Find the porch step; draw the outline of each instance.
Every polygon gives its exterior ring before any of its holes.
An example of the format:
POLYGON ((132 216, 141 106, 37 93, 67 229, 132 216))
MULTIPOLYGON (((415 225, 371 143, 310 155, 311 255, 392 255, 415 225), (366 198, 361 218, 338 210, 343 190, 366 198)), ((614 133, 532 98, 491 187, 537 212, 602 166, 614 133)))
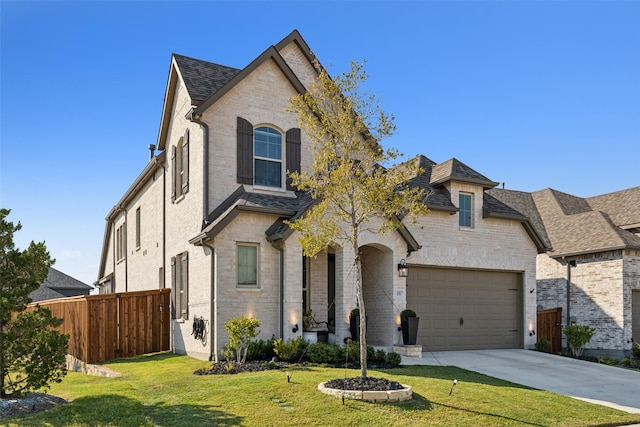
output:
POLYGON ((416 358, 422 358, 422 345, 402 345, 398 344, 393 346, 393 351, 401 355, 402 356, 416 358))

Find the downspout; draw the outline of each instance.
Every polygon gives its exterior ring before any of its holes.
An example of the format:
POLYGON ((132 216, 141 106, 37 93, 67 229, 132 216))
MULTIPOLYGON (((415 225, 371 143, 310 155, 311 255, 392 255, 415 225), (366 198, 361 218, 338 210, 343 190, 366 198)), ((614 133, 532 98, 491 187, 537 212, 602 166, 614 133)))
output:
POLYGON ((208 224, 209 204, 209 128, 207 124, 200 120, 202 116, 197 112, 195 107, 192 107, 189 111, 186 116, 188 120, 199 125, 203 128, 203 214, 202 216, 204 225, 208 224))
POLYGON ((214 319, 215 314, 217 311, 217 299, 215 283, 215 266, 214 247, 205 243, 204 237, 201 241, 202 246, 208 248, 210 251, 211 262, 210 275, 210 294, 211 298, 210 307, 210 324, 209 329, 210 340, 210 352, 209 361, 217 361, 217 357, 214 356, 217 345, 217 333, 213 334, 214 327, 217 323, 214 319))
POLYGON ((279 284, 279 332, 280 338, 284 338, 284 251, 282 242, 281 238, 279 239, 271 239, 270 242, 273 247, 279 251, 279 273, 280 277, 279 284))
POLYGON ((571 261, 567 261, 567 272, 566 295, 567 310, 566 319, 566 325, 568 326, 571 324, 570 319, 570 297, 571 275, 571 267, 575 267, 576 265, 576 261, 574 260, 569 260, 571 261))

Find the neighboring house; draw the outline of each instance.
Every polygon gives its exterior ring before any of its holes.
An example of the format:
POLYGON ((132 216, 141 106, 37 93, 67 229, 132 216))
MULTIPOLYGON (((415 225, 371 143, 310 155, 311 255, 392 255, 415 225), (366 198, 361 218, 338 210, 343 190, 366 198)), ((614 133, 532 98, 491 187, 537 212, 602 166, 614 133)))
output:
POLYGON ((54 299, 62 298, 85 295, 89 295, 93 287, 82 282, 53 268, 50 268, 48 275, 44 282, 41 284, 39 288, 29 294, 32 302, 37 302, 54 299))
MULTIPOLYGON (((237 69, 175 54, 171 58, 158 139, 151 152, 151 161, 107 216, 98 283, 101 292, 122 292, 168 287, 172 289, 172 343, 174 351, 202 358, 217 358, 228 339, 224 324, 230 317, 251 316, 261 320, 261 338, 301 336, 303 312, 312 308, 318 322, 327 322, 333 338, 339 343, 349 336, 349 313, 356 305, 353 254, 349 248, 333 247, 313 258, 304 258, 296 233, 283 222, 300 216, 312 205, 309 195, 293 191, 288 182, 287 172, 306 168, 312 163, 310 142, 287 107, 292 96, 306 91, 317 77, 310 48, 296 30, 274 46, 270 47, 244 68, 237 69), (206 330, 204 340, 191 336, 193 319, 204 319, 206 330)), ((421 318, 419 342, 427 350, 533 347, 536 316, 535 278, 536 255, 549 249, 526 217, 485 193, 497 184, 454 158, 439 165, 423 156, 416 157, 425 172, 411 182, 432 192, 426 203, 432 211, 415 224, 384 235, 369 233, 360 238, 364 295, 368 316, 367 343, 388 347, 400 343, 399 314, 405 307, 413 308, 421 318), (405 260, 410 269, 408 278, 399 277, 396 266, 405 260)))
POLYGON ((529 193, 508 190, 494 189, 488 193, 527 216, 545 242, 552 250, 538 256, 537 267, 537 300, 539 309, 563 307, 563 325, 567 325, 567 315, 570 323, 583 324, 596 328, 596 333, 586 348, 595 354, 619 356, 630 350, 633 342, 640 342, 640 186, 591 198, 581 198, 550 189, 529 193), (571 285, 567 294, 567 282, 571 285))

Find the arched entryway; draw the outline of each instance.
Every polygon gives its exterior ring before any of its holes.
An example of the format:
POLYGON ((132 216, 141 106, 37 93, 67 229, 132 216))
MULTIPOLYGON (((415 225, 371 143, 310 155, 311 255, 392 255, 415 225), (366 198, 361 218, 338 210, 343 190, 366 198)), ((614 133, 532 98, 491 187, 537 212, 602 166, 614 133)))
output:
POLYGON ((394 306, 393 284, 394 276, 393 252, 389 248, 382 245, 371 244, 360 247, 360 251, 362 267, 362 274, 363 294, 368 321, 367 330, 367 344, 372 345, 389 346, 394 344, 394 332, 398 330, 394 317, 398 311, 394 306))

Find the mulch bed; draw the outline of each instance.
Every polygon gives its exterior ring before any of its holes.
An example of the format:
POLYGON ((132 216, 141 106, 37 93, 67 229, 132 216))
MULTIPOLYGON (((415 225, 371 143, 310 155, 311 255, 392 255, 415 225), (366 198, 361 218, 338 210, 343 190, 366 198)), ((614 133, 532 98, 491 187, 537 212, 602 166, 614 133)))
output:
MULTIPOLYGON (((278 369, 286 369, 295 366, 285 362, 265 361, 250 361, 242 364, 221 362, 212 363, 208 369, 199 369, 194 372, 195 375, 221 375, 242 373, 249 372, 255 372, 278 369)), ((364 378, 360 377, 353 377, 349 378, 340 378, 331 380, 325 383, 325 387, 340 390, 377 391, 400 390, 404 388, 400 383, 383 378, 368 377, 364 378)))
POLYGON ((50 409, 59 405, 67 404, 68 402, 64 399, 44 393, 33 392, 18 396, 9 396, 6 398, 0 399, 0 418, 9 418, 27 415, 50 409))

